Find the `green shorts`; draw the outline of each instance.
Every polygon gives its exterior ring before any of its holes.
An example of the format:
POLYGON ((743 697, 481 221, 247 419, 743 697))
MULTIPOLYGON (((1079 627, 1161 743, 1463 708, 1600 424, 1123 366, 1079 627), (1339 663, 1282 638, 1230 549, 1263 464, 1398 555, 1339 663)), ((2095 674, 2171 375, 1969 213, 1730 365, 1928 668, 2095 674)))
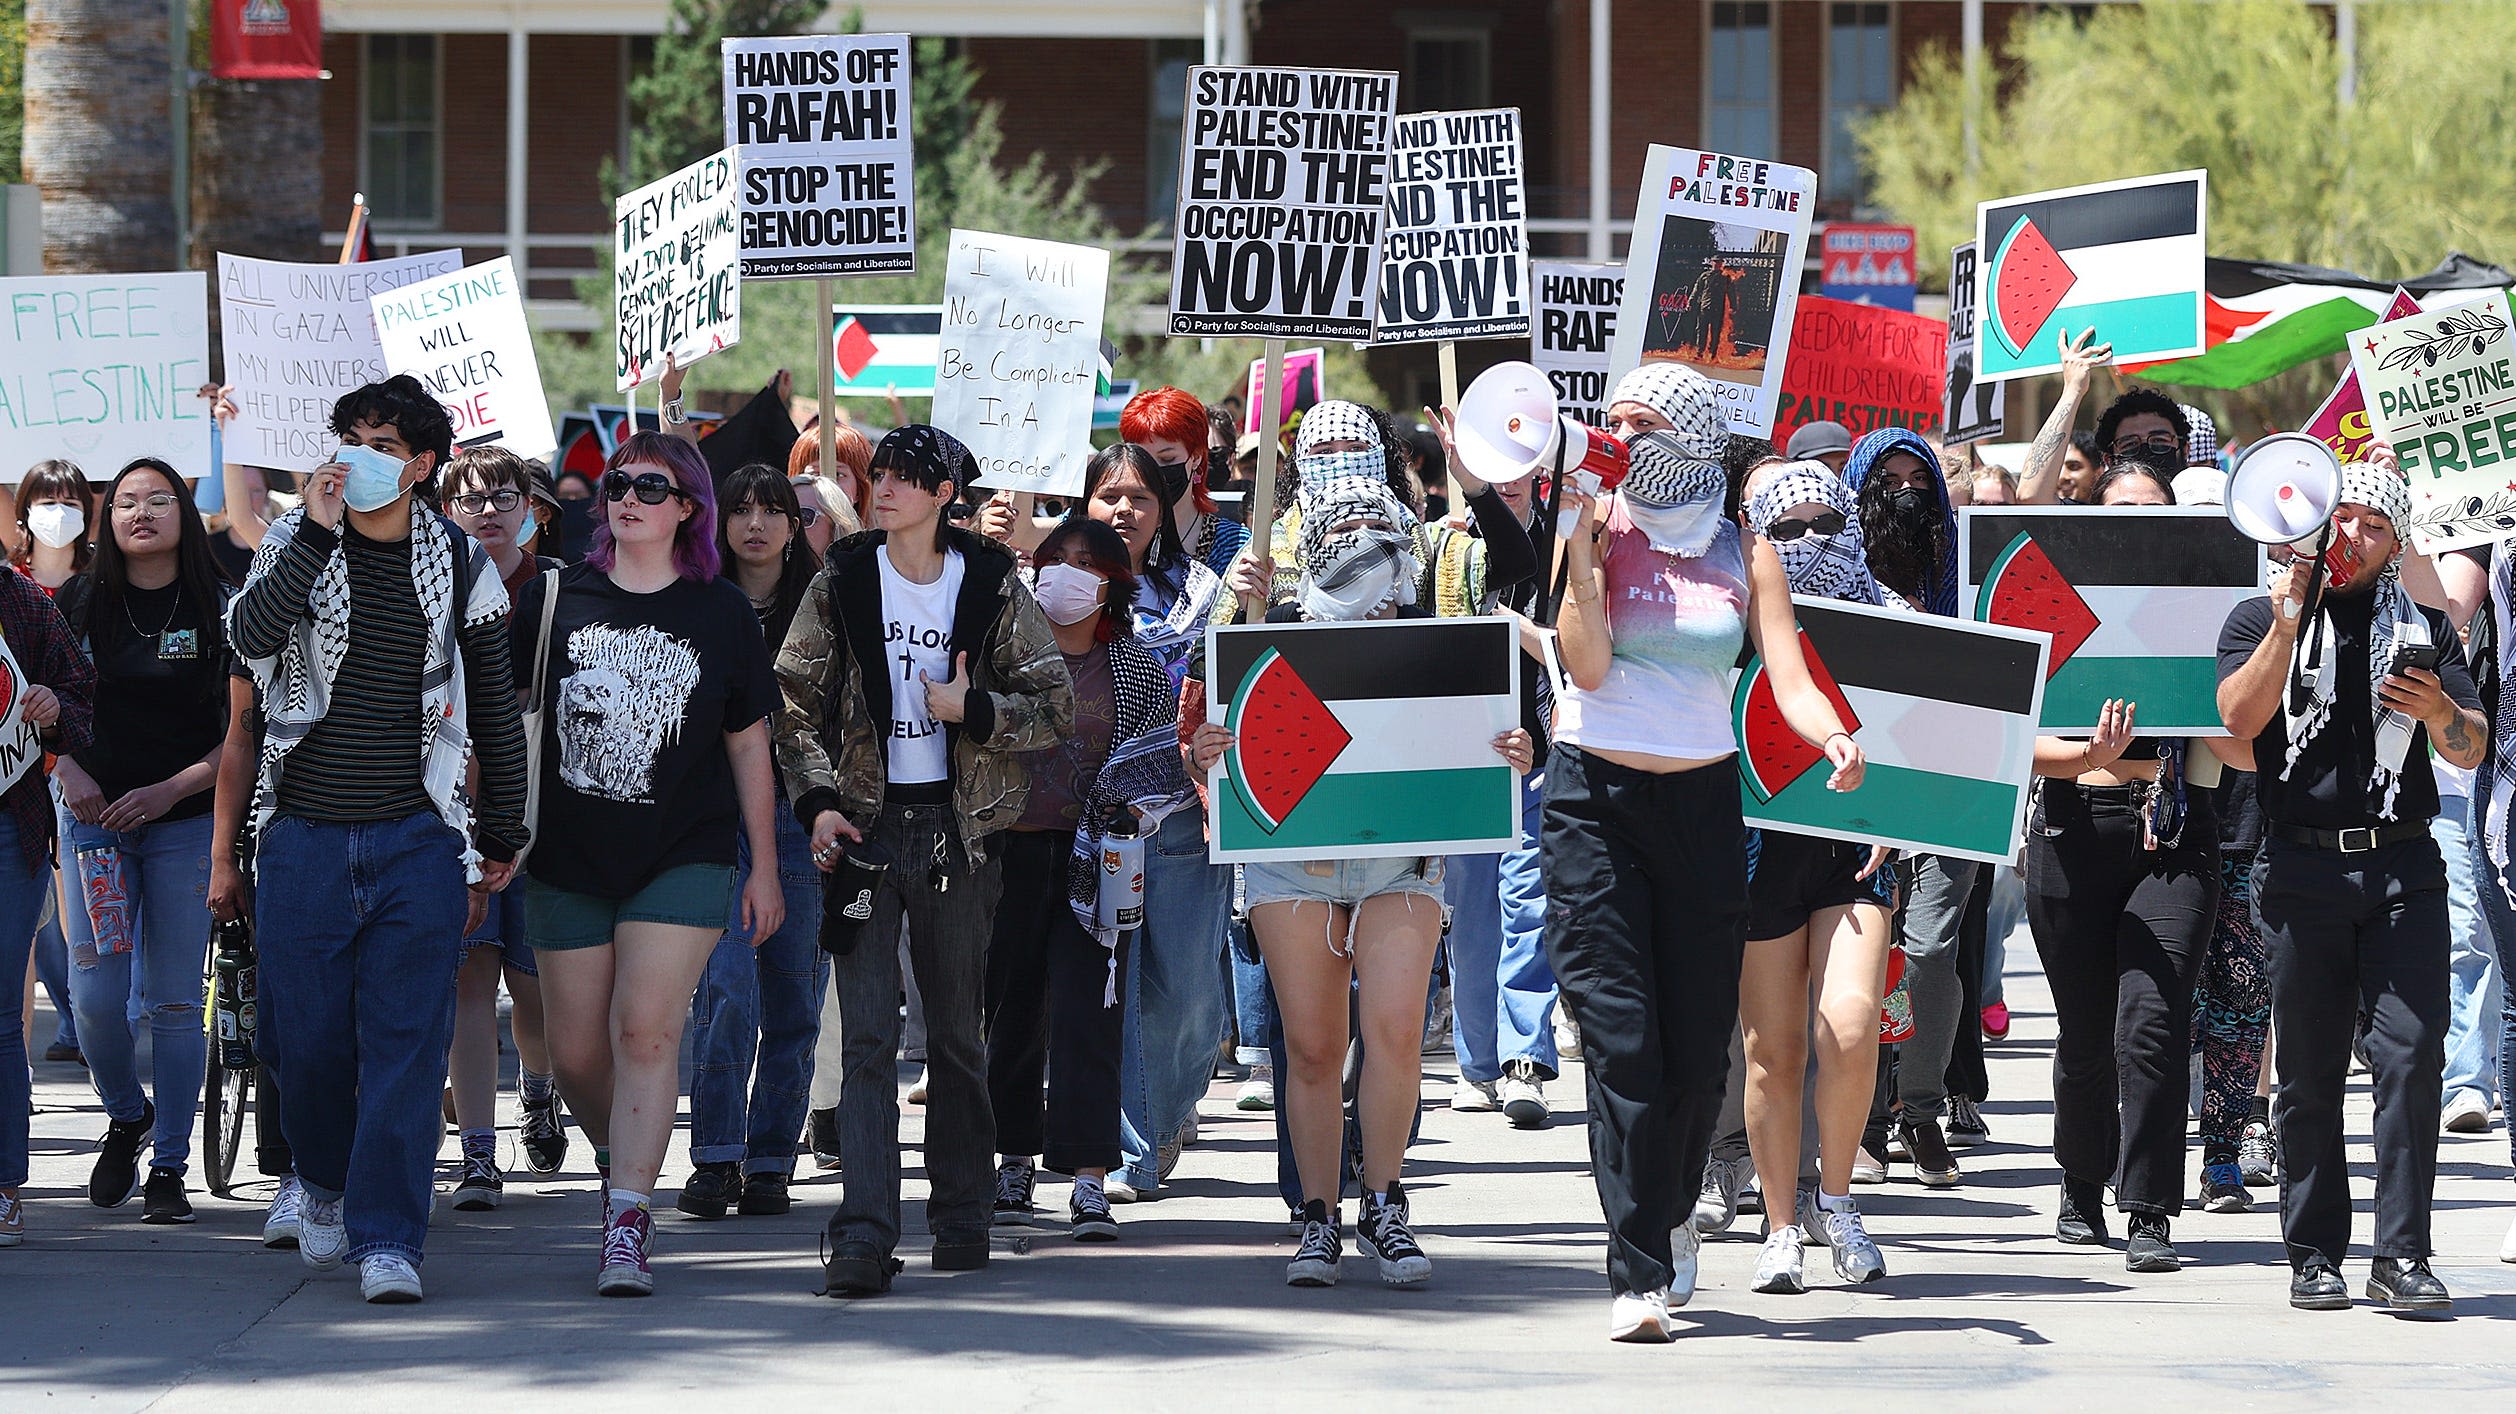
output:
POLYGON ((640 922, 723 931, 729 924, 737 894, 738 871, 730 865, 690 864, 668 869, 630 897, 617 900, 561 889, 527 877, 524 881, 525 934, 537 952, 579 950, 610 945, 618 924, 640 922))

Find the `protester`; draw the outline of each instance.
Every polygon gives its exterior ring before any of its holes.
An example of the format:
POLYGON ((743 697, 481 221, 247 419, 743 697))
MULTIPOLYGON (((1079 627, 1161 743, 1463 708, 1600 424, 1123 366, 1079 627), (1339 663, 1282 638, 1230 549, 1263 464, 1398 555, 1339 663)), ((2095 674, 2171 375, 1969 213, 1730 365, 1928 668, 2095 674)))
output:
POLYGON ((2427 824, 2438 808, 2430 753, 2465 768, 2482 761, 2490 732, 2444 614, 2414 605, 2400 584, 2398 527, 2409 517, 2409 495, 2400 477, 2384 467, 2345 465, 2324 591, 2308 606, 2311 558, 2296 560, 2270 597, 2249 600, 2230 613, 2219 642, 2219 706, 2232 735, 2253 740, 2268 836, 2255 876, 2255 899, 2272 962, 2275 1044, 2280 1080, 2273 1121, 2284 1173, 2282 1228, 2293 1270, 2290 1303, 2302 1309, 2345 1309, 2351 1301, 2339 1269, 2348 1245, 2351 1209, 2341 1104, 2359 1014, 2369 1015, 2364 1043, 2375 1093, 2376 1239, 2367 1293, 2396 1310, 2445 1311, 2452 1298, 2428 1266, 2448 988, 2445 868, 2427 824))
MULTIPOLYGON (((503 1202, 504 1176, 496 1152, 496 1098, 500 1059, 497 997, 502 980, 512 1001, 511 1022, 519 1064, 520 1141, 528 1170, 543 1178, 555 1174, 568 1149, 545 1031, 538 969, 526 931, 522 890, 508 889, 493 895, 478 926, 464 940, 448 1079, 463 1158, 451 1206, 464 1211, 493 1211, 503 1202)), ((559 561, 536 558, 526 548, 537 530, 531 466, 495 445, 461 451, 437 475, 438 497, 450 520, 486 550, 511 603, 535 577, 559 567, 559 561)))
POLYGON ((1051 747, 1073 730, 1073 691, 1049 624, 1018 577, 1013 556, 985 538, 945 523, 942 512, 973 475, 970 454, 952 436, 914 424, 887 434, 875 452, 870 483, 874 528, 836 544, 776 658, 783 703, 776 731, 779 760, 798 820, 811 823, 814 861, 824 869, 873 843, 889 864, 868 925, 834 967, 847 1067, 839 1118, 846 1162, 842 1202, 828 1223, 827 1289, 847 1297, 888 1290, 900 1233, 897 1056, 901 959, 891 943, 907 920, 910 960, 927 1007, 929 1228, 937 1270, 970 1270, 988 1263, 994 1121, 986 1096, 981 1028, 986 947, 1002 866, 987 840, 1019 819, 1029 789, 1017 753, 1051 747))
POLYGON ((1645 414, 1659 426, 1633 436, 1634 465, 1622 488, 1597 501, 1566 488, 1568 596, 1559 625, 1567 687, 1547 772, 1544 847, 1549 887, 1547 954, 1584 1039, 1594 1175, 1608 1226, 1612 1340, 1669 1340, 1668 1309, 1693 1295, 1698 1238, 1684 1220, 1705 1161, 1721 1097, 1749 904, 1728 689, 1743 637, 1761 653, 1792 728, 1828 755, 1835 790, 1859 786, 1863 754, 1808 675, 1789 608, 1789 584, 1777 556, 1722 515, 1722 419, 1710 384, 1683 366, 1658 362, 1628 373, 1610 397, 1610 417, 1634 428, 1645 414))
POLYGON ((1119 1231, 1104 1189, 1108 1171, 1122 1162, 1120 1080, 1125 1026, 1119 985, 1133 933, 1101 899, 1121 881, 1103 868, 1104 841, 1113 831, 1139 836, 1190 797, 1177 749, 1178 691, 1162 665, 1134 636, 1132 551, 1120 533, 1098 520, 1076 515, 1049 532, 1036 551, 1035 593, 1074 688, 1074 730, 1055 746, 1023 756, 1031 791, 1002 846, 1004 887, 987 959, 988 1080, 999 1154, 994 1221, 1027 1224, 1039 1165, 1073 1176, 1068 1211, 1071 1235, 1084 1241, 1114 1241, 1119 1231))
MULTIPOLYGON (((16 511, 18 529, 10 561, 55 601, 65 616, 83 612, 90 585, 88 574, 94 551, 89 529, 95 517, 95 491, 75 464, 51 459, 31 467, 17 488, 16 511)), ((85 1063, 80 1049, 59 890, 45 890, 44 921, 35 936, 33 966, 51 1000, 56 1018, 55 1034, 44 1050, 45 1060, 85 1063)), ((32 993, 21 1009, 21 1021, 32 1017, 32 993)))
POLYGON ((257 840, 257 941, 264 979, 264 1043, 280 1076, 284 1119, 305 1197, 298 1253, 317 1272, 355 1260, 368 1301, 415 1302, 439 1136, 441 1083, 451 1030, 467 882, 481 901, 505 885, 522 844, 525 752, 503 635, 508 601, 488 554, 411 494, 451 452, 451 419, 415 378, 400 375, 344 395, 330 414, 340 453, 313 473, 304 504, 269 527, 248 581, 228 610, 227 640, 250 668, 269 715, 250 815, 257 840), (477 758, 479 790, 464 790, 465 761, 477 758))
MULTIPOLYGON (((788 1212, 799 1128, 806 1122, 815 1052, 829 989, 829 958, 820 949, 823 879, 811 858, 808 830, 795 817, 781 781, 774 780, 774 860, 753 856, 746 836, 739 838, 738 866, 744 878, 774 868, 785 905, 783 925, 762 939, 738 916, 711 953, 692 1006, 691 1159, 696 1169, 676 1200, 679 1211, 701 1218, 723 1217, 730 1204, 744 1216, 779 1216, 788 1212)), ((780 468, 753 463, 725 477, 717 544, 726 577, 745 593, 771 656, 784 640, 818 569, 801 532, 800 501, 780 468)))
POLYGON ((1850 430, 1835 421, 1820 420, 1804 424, 1794 431, 1782 453, 1790 461, 1818 461, 1840 477, 1854 448, 1850 430))
POLYGON ((1217 464, 1210 451, 1211 423, 1203 404, 1181 389, 1166 387, 1136 393, 1120 413, 1120 435, 1124 441, 1141 447, 1154 458, 1162 483, 1160 490, 1178 539, 1192 557, 1223 577, 1249 540, 1249 528, 1222 516, 1211 494, 1217 464))

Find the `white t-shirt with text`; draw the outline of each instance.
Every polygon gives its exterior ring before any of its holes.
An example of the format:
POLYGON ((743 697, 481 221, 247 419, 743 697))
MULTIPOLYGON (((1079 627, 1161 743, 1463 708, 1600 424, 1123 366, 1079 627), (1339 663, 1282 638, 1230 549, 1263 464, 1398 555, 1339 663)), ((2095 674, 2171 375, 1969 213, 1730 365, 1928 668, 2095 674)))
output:
POLYGON ((946 551, 942 574, 931 584, 916 584, 896 570, 886 545, 876 549, 880 571, 884 650, 891 677, 893 734, 888 744, 888 779, 895 784, 925 784, 949 779, 945 726, 930 715, 921 675, 940 684, 953 675, 949 644, 953 612, 965 573, 964 559, 958 551, 946 551))

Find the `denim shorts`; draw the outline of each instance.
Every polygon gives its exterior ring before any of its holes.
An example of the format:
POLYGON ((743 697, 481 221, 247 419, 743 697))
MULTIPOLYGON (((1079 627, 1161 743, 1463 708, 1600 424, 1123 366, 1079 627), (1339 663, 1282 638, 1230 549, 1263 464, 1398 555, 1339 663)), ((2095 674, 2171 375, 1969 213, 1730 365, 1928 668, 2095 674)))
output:
POLYGON ((1375 896, 1402 893, 1420 894, 1442 902, 1446 856, 1252 863, 1244 867, 1245 904, 1250 910, 1270 903, 1315 902, 1352 908, 1375 896))
POLYGON ((570 951, 610 945, 620 923, 641 922, 703 929, 720 934, 727 928, 737 891, 738 871, 730 865, 688 864, 666 870, 629 898, 616 900, 561 889, 527 878, 524 905, 527 938, 536 952, 570 951))
POLYGON ((528 976, 538 975, 532 947, 527 941, 524 898, 526 880, 518 879, 508 888, 492 895, 479 928, 462 940, 466 956, 473 948, 488 947, 501 949, 503 965, 528 976))

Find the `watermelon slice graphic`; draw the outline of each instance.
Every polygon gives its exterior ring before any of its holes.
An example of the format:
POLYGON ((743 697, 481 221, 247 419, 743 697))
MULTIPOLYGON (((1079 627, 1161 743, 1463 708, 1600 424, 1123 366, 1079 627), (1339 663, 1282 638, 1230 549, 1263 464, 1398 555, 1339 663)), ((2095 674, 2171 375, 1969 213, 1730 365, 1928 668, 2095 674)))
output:
POLYGON ((1991 261, 1987 295, 1992 326, 2012 356, 2020 356, 2077 283, 2077 275, 2032 221, 2022 219, 2002 241, 1991 261))
POLYGON ((2084 599, 2063 577, 2029 532, 2022 532, 1995 558, 1978 590, 1974 616, 1977 621, 2044 632, 2053 638, 2045 672, 2048 680, 2091 638, 2100 621, 2084 599))
MULTIPOLYGON (((1760 802, 1769 801, 1812 768, 1826 762, 1823 750, 1806 742, 1785 720, 1761 657, 1742 677, 1734 695, 1734 729, 1741 748, 1738 759, 1742 779, 1760 802)), ((1803 658, 1816 685, 1833 704, 1846 730, 1857 734, 1861 722, 1804 631, 1799 635, 1803 658)))
POLYGON ((1351 743, 1351 735, 1280 653, 1270 648, 1252 669, 1231 704, 1230 723, 1237 739, 1230 751, 1231 778, 1243 804, 1267 832, 1273 833, 1351 743))

